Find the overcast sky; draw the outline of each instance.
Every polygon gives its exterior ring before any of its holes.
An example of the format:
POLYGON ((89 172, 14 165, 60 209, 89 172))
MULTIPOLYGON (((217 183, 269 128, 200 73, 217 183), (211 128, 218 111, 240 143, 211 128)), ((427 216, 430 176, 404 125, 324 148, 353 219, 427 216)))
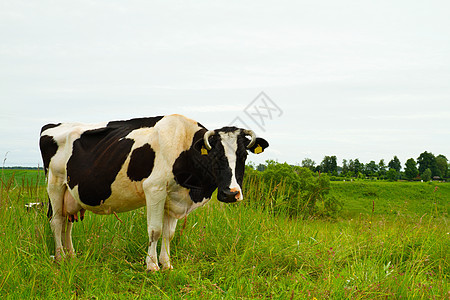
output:
POLYGON ((339 161, 358 158, 363 162, 384 159, 388 162, 397 154, 403 165, 409 157, 417 158, 423 151, 450 156, 450 1, 279 1, 111 1, 47 1, 0 0, 0 158, 5 165, 42 166, 38 145, 39 132, 42 125, 69 121, 94 122, 176 113, 195 119, 211 130, 232 124, 247 126, 269 141, 270 147, 262 154, 249 158, 256 163, 271 159, 298 165, 305 157, 320 163, 325 155, 336 155, 339 161))

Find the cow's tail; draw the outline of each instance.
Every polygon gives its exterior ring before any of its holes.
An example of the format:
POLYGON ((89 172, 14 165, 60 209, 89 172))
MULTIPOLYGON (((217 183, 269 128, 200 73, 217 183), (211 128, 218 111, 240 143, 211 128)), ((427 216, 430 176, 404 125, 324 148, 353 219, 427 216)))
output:
POLYGON ((48 203, 48 207, 47 216, 49 220, 51 219, 53 215, 53 211, 50 199, 49 199, 48 203))

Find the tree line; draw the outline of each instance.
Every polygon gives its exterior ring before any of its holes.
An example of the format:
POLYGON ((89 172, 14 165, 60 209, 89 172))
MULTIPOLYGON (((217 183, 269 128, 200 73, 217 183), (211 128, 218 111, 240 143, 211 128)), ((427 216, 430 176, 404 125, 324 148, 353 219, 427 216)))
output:
POLYGON ((430 152, 425 151, 419 155, 417 159, 410 158, 405 162, 403 172, 402 169, 402 164, 397 156, 394 156, 387 164, 383 158, 377 163, 373 160, 368 163, 362 163, 358 158, 354 159, 343 159, 341 166, 337 165, 337 156, 325 156, 321 163, 317 165, 312 159, 307 158, 302 161, 302 166, 317 172, 327 173, 333 176, 345 177, 350 178, 354 177, 359 178, 374 178, 394 180, 400 179, 415 180, 420 180, 428 181, 432 179, 442 179, 450 177, 449 164, 448 159, 442 154, 436 156, 430 152))
POLYGON ((10 169, 19 170, 40 170, 38 169, 42 170, 42 167, 32 167, 16 166, 8 167, 2 166, 1 169, 12 170, 10 169))

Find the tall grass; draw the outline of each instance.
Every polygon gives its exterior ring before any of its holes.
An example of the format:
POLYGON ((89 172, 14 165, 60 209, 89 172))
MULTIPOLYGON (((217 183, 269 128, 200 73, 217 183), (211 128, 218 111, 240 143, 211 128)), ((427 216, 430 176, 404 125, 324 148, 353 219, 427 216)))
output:
POLYGON ((74 225, 74 241, 78 257, 57 264, 52 261, 53 242, 45 212, 40 210, 27 211, 23 206, 27 201, 46 200, 44 187, 38 186, 36 193, 27 191, 20 179, 3 190, 0 211, 0 299, 21 299, 32 298, 45 299, 178 299, 182 298, 237 299, 275 298, 280 299, 383 299, 388 298, 419 299, 444 299, 449 297, 449 246, 448 219, 444 214, 416 216, 408 213, 391 216, 363 212, 352 218, 335 220, 312 219, 302 220, 287 217, 282 212, 274 213, 261 206, 225 205, 214 199, 205 207, 197 210, 186 219, 180 220, 172 245, 172 258, 175 270, 151 274, 145 273, 144 258, 148 241, 144 208, 120 215, 121 222, 113 216, 98 216, 88 212, 84 221, 74 225))

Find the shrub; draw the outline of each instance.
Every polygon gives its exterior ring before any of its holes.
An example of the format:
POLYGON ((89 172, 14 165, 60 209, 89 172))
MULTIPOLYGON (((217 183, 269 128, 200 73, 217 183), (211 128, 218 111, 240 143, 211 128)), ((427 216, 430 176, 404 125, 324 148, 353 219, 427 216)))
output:
POLYGON ((392 168, 388 170, 386 174, 386 178, 390 181, 395 181, 397 180, 399 175, 397 171, 398 170, 396 170, 392 168))
POLYGON ((320 217, 334 216, 342 205, 333 197, 329 197, 330 180, 326 174, 313 173, 310 169, 296 166, 292 166, 286 163, 279 163, 272 161, 268 161, 267 167, 264 172, 260 172, 247 168, 244 180, 244 192, 247 199, 246 204, 250 205, 268 210, 274 213, 285 213, 290 216, 307 218, 311 216, 322 216, 320 217))
POLYGON ((424 181, 429 181, 431 180, 432 172, 430 168, 427 168, 423 173, 421 176, 421 179, 424 181))

